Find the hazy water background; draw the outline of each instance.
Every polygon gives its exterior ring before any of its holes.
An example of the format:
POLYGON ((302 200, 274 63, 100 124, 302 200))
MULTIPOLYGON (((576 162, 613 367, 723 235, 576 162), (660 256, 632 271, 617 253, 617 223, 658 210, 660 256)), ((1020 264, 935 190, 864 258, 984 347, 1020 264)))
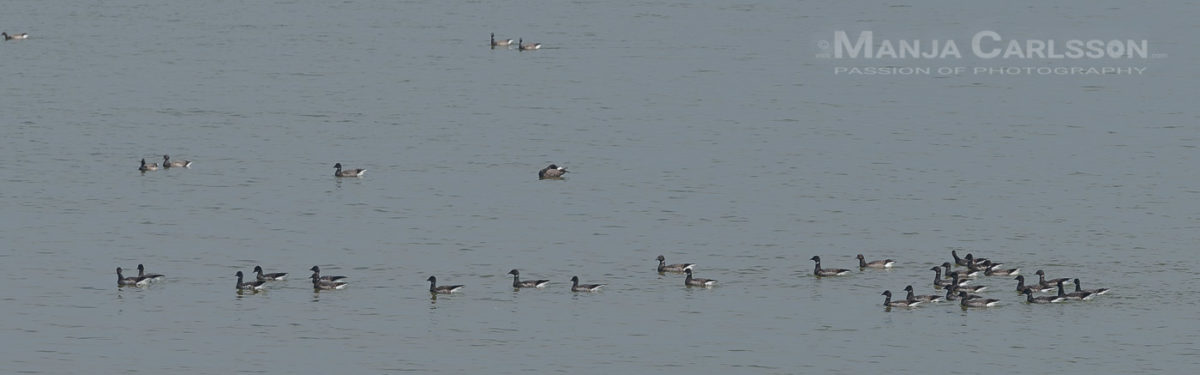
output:
POLYGON ((121 0, 97 2, 12 1, 0 16, 0 30, 32 33, 32 40, 0 43, 0 154, 2 307, 0 373, 433 372, 458 373, 864 373, 868 372, 1183 373, 1199 368, 1195 266, 1198 219, 1196 163, 1195 5, 1141 7, 1122 2, 1022 3, 629 2, 253 1, 162 2, 121 0), (847 77, 832 74, 837 61, 817 59, 815 42, 839 30, 875 30, 878 38, 963 38, 993 28, 1008 38, 1144 38, 1169 58, 1119 64, 1148 66, 1144 76, 1062 77, 847 77), (1045 306, 1020 304, 1007 277, 984 280, 1003 306, 966 312, 950 304, 884 313, 880 291, 912 285, 929 294, 930 266, 948 260, 951 246, 1058 277, 1081 277, 1087 287, 1114 287, 1114 292, 1090 302, 1045 306), (895 270, 819 280, 809 276, 812 255, 822 255, 827 267, 850 267, 856 253, 900 261, 895 270), (257 295, 236 295, 232 273, 259 265, 294 277, 257 295), (717 289, 686 289, 678 276, 652 273, 658 253, 672 262, 698 262, 697 276, 720 279, 717 289), (115 288, 113 269, 142 263, 169 280, 147 288, 115 288), (314 294, 304 278, 312 265, 353 278, 347 290, 314 294), (163 153, 196 161, 192 169, 137 173, 137 159, 158 160, 163 153), (542 51, 489 50, 486 35, 545 43, 542 51), (462 294, 430 300, 424 279, 433 273, 444 283, 468 284, 462 294), (545 290, 512 292, 505 271, 555 281, 545 290), (601 294, 577 295, 565 290, 572 275, 609 285, 601 294), (566 181, 538 182, 535 171, 553 161, 574 171, 566 181), (331 178, 333 162, 369 169, 364 179, 331 178))

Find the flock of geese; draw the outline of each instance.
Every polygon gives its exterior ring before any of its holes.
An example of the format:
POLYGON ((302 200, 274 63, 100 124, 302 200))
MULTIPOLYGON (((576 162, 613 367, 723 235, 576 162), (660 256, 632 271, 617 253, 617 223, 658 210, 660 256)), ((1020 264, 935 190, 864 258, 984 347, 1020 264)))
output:
MULTIPOLYGON (((236 279, 235 289, 238 293, 249 292, 256 293, 265 289, 269 282, 286 280, 288 273, 265 273, 262 267, 256 265, 254 269, 255 279, 247 281, 243 271, 237 271, 234 275, 236 279)), ((664 256, 660 255, 656 258, 659 263, 657 270, 660 274, 669 272, 686 274, 684 286, 709 287, 715 286, 716 280, 693 277, 694 263, 666 264, 664 256)), ((122 267, 116 267, 118 287, 146 287, 152 283, 164 280, 165 275, 145 273, 144 264, 137 264, 138 276, 124 276, 122 267)), ((318 265, 308 269, 313 272, 310 277, 315 291, 344 289, 349 283, 348 276, 336 276, 322 275, 318 265)), ((507 273, 513 276, 512 287, 516 289, 529 288, 545 288, 551 280, 520 280, 520 273, 516 268, 507 273)), ((430 276, 425 280, 429 282, 429 292, 434 295, 455 293, 462 289, 465 285, 438 285, 436 276, 430 276)), ((575 292, 596 292, 607 284, 580 284, 579 276, 572 276, 570 291, 575 292)))
MULTIPOLYGON (((1063 278, 1047 279, 1043 270, 1037 270, 1038 282, 1027 284, 1019 268, 1001 269, 1001 263, 967 254, 960 258, 955 250, 951 250, 952 261, 930 268, 934 273, 933 288, 944 290, 945 294, 917 295, 911 284, 903 288, 907 293, 904 299, 894 300, 891 290, 885 290, 881 295, 886 296, 883 304, 886 308, 899 307, 909 308, 928 303, 956 301, 963 307, 995 307, 1001 300, 978 295, 988 286, 970 285, 981 276, 1015 276, 1017 293, 1024 294, 1028 303, 1035 304, 1057 303, 1069 300, 1087 300, 1109 292, 1108 288, 1082 290, 1080 279, 1063 278), (1074 292, 1066 292, 1063 285, 1071 281, 1075 287, 1074 292), (1034 296, 1034 294, 1056 291, 1056 295, 1034 296), (966 267, 957 270, 953 267, 966 267)), ((685 273, 685 286, 712 287, 717 280, 693 277, 694 263, 666 264, 664 256, 658 255, 658 273, 685 273)), ((286 273, 263 273, 261 266, 255 266, 255 280, 246 281, 243 273, 238 270, 236 288, 239 292, 248 291, 256 292, 264 289, 269 281, 284 280, 286 273)), ((311 278, 315 290, 333 290, 345 288, 348 284, 347 276, 322 276, 318 267, 313 265, 311 278)), ((162 274, 145 274, 143 264, 138 264, 138 276, 123 277, 122 268, 117 268, 118 286, 144 286, 163 279, 162 274)), ((813 274, 817 277, 837 277, 852 273, 850 269, 822 268, 819 255, 809 259, 815 262, 813 274)), ((539 180, 561 180, 568 171, 565 167, 551 164, 537 172, 539 180)), ((892 269, 896 262, 891 259, 868 261, 861 253, 857 257, 859 269, 892 269)), ((513 275, 513 288, 544 288, 550 280, 521 280, 517 268, 507 273, 513 275)), ((430 284, 429 291, 434 294, 448 294, 462 290, 463 285, 438 285, 435 275, 426 279, 430 284)), ((362 177, 366 170, 362 168, 346 169, 340 162, 334 164, 334 177, 362 177)), ((571 292, 592 292, 598 290, 606 284, 580 284, 578 276, 572 276, 571 292)), ((163 155, 162 168, 190 168, 191 160, 171 161, 169 155, 163 155)), ((147 163, 143 157, 139 169, 142 173, 159 169, 158 163, 147 163)), ((496 41, 493 34, 492 46, 509 46, 512 40, 496 41)))
MULTIPOLYGON (((1059 278, 1047 279, 1043 270, 1037 270, 1038 282, 1026 284, 1025 276, 1020 274, 1020 268, 1005 269, 1000 267, 1001 263, 982 258, 975 258, 972 253, 960 258, 955 250, 950 250, 954 262, 945 262, 929 269, 934 272, 933 288, 944 290, 945 294, 915 295, 913 285, 907 285, 904 289, 907 293, 904 299, 893 300, 893 293, 886 289, 881 295, 885 296, 883 304, 887 310, 893 307, 911 308, 922 304, 955 301, 964 308, 989 307, 997 305, 1001 300, 974 294, 987 290, 988 286, 970 285, 983 276, 1015 276, 1016 292, 1025 296, 1026 302, 1033 304, 1043 304, 1056 303, 1071 300, 1088 300, 1108 292, 1109 288, 1083 289, 1079 278, 1059 278), (1071 281, 1075 287, 1074 292, 1066 292, 1063 285, 1071 281), (1044 293, 1057 291, 1056 295, 1034 296, 1034 293, 1044 293), (953 267, 960 267, 957 271, 953 267), (943 271, 947 278, 943 278, 943 271)), ((822 268, 820 256, 815 256, 810 259, 815 262, 814 275, 818 277, 842 276, 852 273, 849 269, 822 268)), ((891 269, 895 263, 892 259, 866 261, 862 254, 858 254, 859 269, 891 269)))

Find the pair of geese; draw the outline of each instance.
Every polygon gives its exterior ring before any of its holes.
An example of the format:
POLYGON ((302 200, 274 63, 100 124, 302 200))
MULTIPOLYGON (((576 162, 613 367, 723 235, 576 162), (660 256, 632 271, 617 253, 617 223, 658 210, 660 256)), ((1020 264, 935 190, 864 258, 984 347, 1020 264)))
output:
MULTIPOLYGON (((509 47, 514 45, 514 41, 510 39, 497 40, 494 33, 491 33, 491 40, 490 45, 492 49, 499 47, 509 47)), ((520 51, 529 50, 537 50, 542 47, 542 43, 524 43, 522 38, 520 38, 515 44, 520 51)))
MULTIPOLYGON (((824 276, 840 276, 848 274, 852 271, 848 269, 832 268, 826 269, 821 267, 821 258, 818 256, 814 256, 809 259, 815 262, 814 275, 819 277, 824 276)), ((895 265, 895 261, 891 259, 877 260, 868 262, 862 254, 858 254, 856 258, 858 259, 860 270, 865 268, 886 269, 890 269, 895 265)))
MULTIPOLYGON (((286 279, 287 273, 264 273, 261 266, 256 266, 254 270, 257 274, 255 280, 249 281, 244 281, 244 275, 240 270, 234 274, 237 278, 236 288, 239 292, 246 291, 257 292, 265 289, 267 281, 278 281, 286 279)), ((314 266, 309 270, 314 273, 310 276, 315 290, 329 290, 344 289, 349 283, 346 276, 321 276, 319 266, 314 266)))
MULTIPOLYGON (((190 167, 192 162, 190 160, 178 161, 171 161, 169 155, 163 155, 163 160, 162 167, 165 168, 181 167, 185 168, 190 167)), ((158 163, 147 163, 144 157, 140 164, 139 170, 143 172, 156 170, 160 169, 158 163)))
POLYGON ((118 286, 131 286, 144 287, 148 285, 152 282, 161 281, 165 276, 161 274, 148 274, 144 272, 145 269, 143 264, 138 264, 137 268, 139 272, 137 276, 133 276, 127 277, 123 276, 123 269, 118 266, 116 270, 118 278, 117 280, 118 286))
MULTIPOLYGON (((554 164, 550 164, 548 167, 541 169, 538 173, 539 179, 562 179, 563 175, 568 172, 565 167, 560 167, 554 164)), ((336 177, 360 177, 365 173, 366 169, 361 168, 349 169, 344 169, 341 163, 339 162, 334 165, 335 170, 334 175, 336 177)), ((143 159, 143 166, 145 163, 143 159)))

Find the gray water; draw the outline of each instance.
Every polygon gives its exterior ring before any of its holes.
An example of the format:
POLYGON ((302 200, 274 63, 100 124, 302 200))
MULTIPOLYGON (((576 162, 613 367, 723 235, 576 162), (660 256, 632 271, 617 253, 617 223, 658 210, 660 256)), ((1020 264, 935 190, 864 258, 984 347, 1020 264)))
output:
POLYGON ((11 1, 0 16, 0 29, 31 34, 30 40, 0 42, 0 155, 2 307, 0 373, 817 373, 1190 373, 1199 368, 1195 248, 1199 223, 1195 68, 1195 5, 1146 7, 1123 2, 1027 3, 670 2, 248 1, 166 2, 121 0, 97 2, 11 1), (1064 76, 845 76, 832 73, 838 65, 980 65, 979 61, 839 61, 815 57, 834 30, 875 30, 877 38, 961 39, 991 28, 1010 38, 1145 38, 1165 59, 1000 62, 1019 66, 1132 65, 1148 67, 1144 75, 1064 76), (1022 303, 1009 277, 981 279, 1001 306, 967 311, 950 304, 884 311, 880 292, 912 286, 932 294, 930 267, 948 260, 951 247, 1055 277, 1080 277, 1087 288, 1112 287, 1096 300, 1043 306, 1022 303), (852 268, 856 253, 899 261, 895 269, 816 279, 809 258, 820 254, 826 267, 852 268), (292 275, 259 294, 236 294, 233 273, 258 266, 292 275), (681 276, 653 272, 659 253, 671 263, 697 262, 696 276, 719 279, 715 289, 684 288, 681 276), (141 264, 168 279, 145 288, 116 288, 113 269, 141 264), (314 293, 305 279, 312 264, 352 279, 349 289, 314 293), (487 48, 487 33, 545 44, 538 52, 487 48), (165 152, 194 166, 139 174, 137 159, 159 161, 165 152), (512 291, 506 272, 514 267, 527 279, 551 279, 548 289, 512 291), (430 299, 424 279, 431 274, 445 284, 466 284, 462 293, 430 299), (571 169, 565 181, 537 181, 535 171, 553 162, 571 169), (571 276, 608 285, 599 293, 579 294, 567 290, 571 276), (331 165, 368 169, 364 178, 334 179, 331 165))

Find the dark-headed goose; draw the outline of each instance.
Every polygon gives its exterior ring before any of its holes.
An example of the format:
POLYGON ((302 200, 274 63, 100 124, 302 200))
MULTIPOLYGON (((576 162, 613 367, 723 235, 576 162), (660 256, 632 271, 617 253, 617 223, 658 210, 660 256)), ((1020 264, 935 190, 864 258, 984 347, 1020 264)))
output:
POLYGON ((814 275, 819 276, 839 276, 849 274, 851 270, 845 269, 821 269, 821 260, 819 256, 814 256, 809 259, 815 262, 814 275))
POLYGON ((892 268, 895 263, 892 259, 878 260, 867 262, 862 254, 858 254, 857 257, 859 264, 860 269, 865 268, 892 268))
POLYGON ((665 258, 663 255, 659 255, 656 259, 659 263, 657 270, 659 273, 670 272, 683 272, 691 269, 696 265, 691 263, 669 264, 669 265, 665 263, 665 258))
POLYGON ((972 298, 968 298, 968 293, 964 291, 959 292, 960 305, 963 307, 991 307, 996 305, 999 301, 998 299, 972 298))
POLYGON ((944 300, 944 297, 935 295, 914 295, 914 289, 910 284, 904 289, 907 293, 906 299, 907 301, 928 302, 940 302, 944 300))
POLYGON ((885 290, 881 295, 885 295, 885 301, 883 305, 887 307, 914 307, 918 305, 923 302, 917 301, 906 300, 892 301, 892 294, 889 290, 885 290))
POLYGON ((150 279, 143 277, 138 277, 134 276, 128 277, 124 277, 122 274, 122 268, 118 266, 116 270, 118 278, 118 286, 134 286, 143 287, 149 284, 150 279))
POLYGON ((535 280, 521 281, 519 278, 519 272, 517 269, 513 269, 507 274, 514 275, 512 286, 515 288, 540 288, 544 287, 548 284, 549 280, 535 280))
POLYGON ((354 169, 348 169, 344 170, 340 162, 339 162, 334 165, 335 171, 334 176, 339 177, 361 177, 365 173, 366 169, 360 169, 362 168, 354 169))
POLYGON ((138 264, 137 269, 138 267, 138 277, 145 278, 149 280, 154 282, 161 281, 165 276, 161 274, 148 274, 144 272, 145 268, 142 264, 138 264))
POLYGON ((1046 287, 1053 288, 1058 282, 1062 281, 1065 282, 1072 280, 1068 278, 1058 278, 1046 280, 1044 270, 1037 270, 1035 274, 1039 276, 1039 283, 1042 287, 1046 287))
POLYGON ((1094 297, 1093 293, 1085 292, 1080 291, 1080 292, 1065 293, 1063 285, 1064 281, 1060 280, 1056 282, 1058 294, 1057 296, 1065 299, 1084 300, 1090 299, 1094 297))
POLYGON ((182 167, 185 168, 190 167, 191 162, 190 160, 178 161, 171 162, 168 155, 163 155, 163 160, 164 160, 162 164, 164 168, 182 167))
POLYGON ((692 269, 688 268, 689 269, 685 269, 686 276, 685 281, 685 286, 692 286, 711 287, 718 281, 714 279, 694 278, 692 269))
POLYGON ((1027 295, 1027 303, 1036 303, 1040 304, 1051 303, 1055 303, 1060 302, 1066 299, 1066 298, 1059 296, 1045 296, 1033 297, 1033 291, 1029 289, 1026 289, 1023 294, 1027 295))
POLYGON ((431 276, 426 280, 430 282, 429 292, 436 294, 448 294, 453 293, 458 291, 464 287, 464 285, 454 285, 436 286, 436 276, 431 276))
POLYGON ((1075 292, 1085 292, 1092 293, 1096 295, 1102 295, 1106 293, 1110 290, 1109 288, 1089 289, 1082 289, 1080 284, 1080 280, 1076 277, 1073 281, 1075 285, 1075 292))
POLYGON ((236 275, 237 279, 236 289, 239 291, 257 291, 262 290, 265 286, 266 281, 259 280, 255 280, 247 282, 243 282, 243 274, 241 271, 237 271, 235 275, 236 275))
POLYGON ((285 280, 287 273, 268 273, 264 274, 262 267, 256 264, 254 271, 257 275, 255 279, 263 281, 272 281, 285 280))
POLYGON ((555 164, 551 164, 545 168, 541 169, 538 174, 540 180, 547 179, 562 179, 563 175, 569 171, 564 167, 560 167, 555 164))
POLYGON ((572 284, 571 290, 574 292, 593 292, 598 290, 606 284, 579 284, 579 279, 576 275, 571 278, 572 284))
POLYGON ((1014 278, 1018 281, 1016 289, 1017 293, 1023 293, 1026 289, 1038 292, 1045 292, 1053 290, 1053 287, 1045 287, 1035 284, 1025 285, 1025 279, 1023 275, 1019 275, 1014 278))

